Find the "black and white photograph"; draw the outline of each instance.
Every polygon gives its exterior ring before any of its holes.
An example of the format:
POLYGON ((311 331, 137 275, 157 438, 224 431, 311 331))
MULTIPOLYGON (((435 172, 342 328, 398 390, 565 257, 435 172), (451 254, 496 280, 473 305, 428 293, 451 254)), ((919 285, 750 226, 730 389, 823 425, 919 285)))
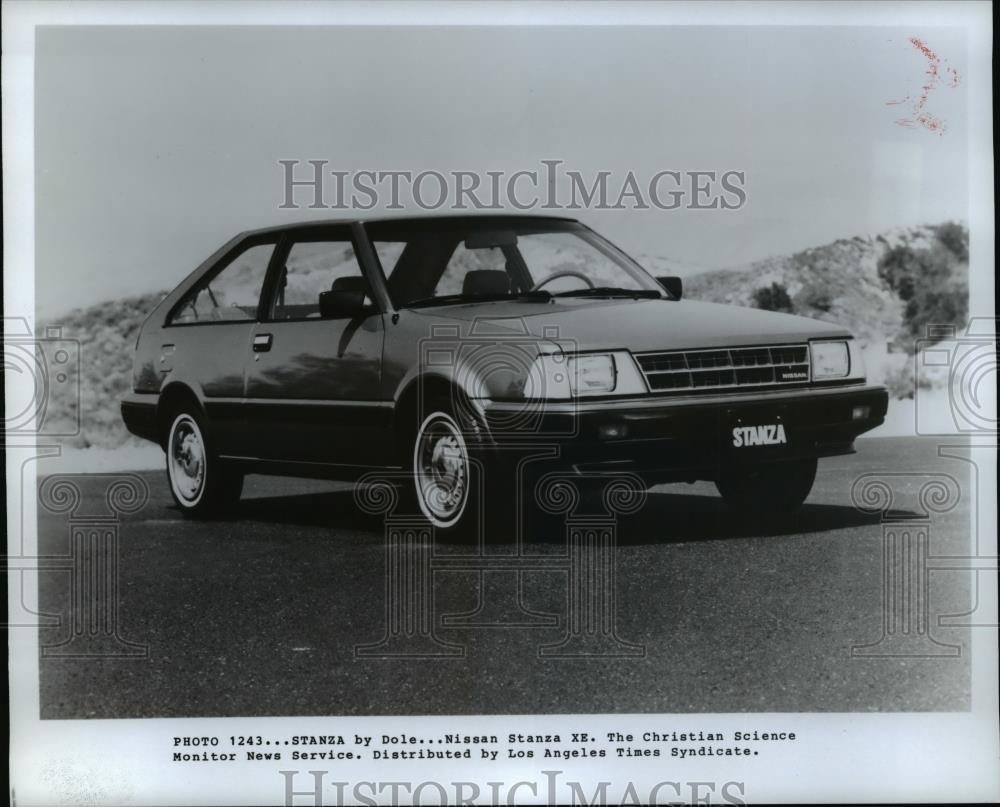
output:
POLYGON ((12 804, 709 804, 1000 800, 997 669, 996 370, 992 114, 992 3, 755 3, 43 3, 3 2, 4 363, 12 804))

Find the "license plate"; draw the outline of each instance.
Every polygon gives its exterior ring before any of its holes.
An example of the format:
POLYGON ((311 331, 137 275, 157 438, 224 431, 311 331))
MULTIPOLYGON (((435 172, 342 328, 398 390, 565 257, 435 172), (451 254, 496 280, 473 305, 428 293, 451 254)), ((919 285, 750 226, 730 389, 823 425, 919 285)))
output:
POLYGON ((731 444, 734 449, 748 448, 764 446, 780 446, 788 444, 788 436, 784 424, 780 422, 748 425, 737 424, 731 428, 731 444))
POLYGON ((724 446, 730 451, 736 454, 774 454, 788 447, 793 437, 792 430, 788 424, 782 407, 759 407, 741 411, 729 411, 726 426, 720 434, 724 446))

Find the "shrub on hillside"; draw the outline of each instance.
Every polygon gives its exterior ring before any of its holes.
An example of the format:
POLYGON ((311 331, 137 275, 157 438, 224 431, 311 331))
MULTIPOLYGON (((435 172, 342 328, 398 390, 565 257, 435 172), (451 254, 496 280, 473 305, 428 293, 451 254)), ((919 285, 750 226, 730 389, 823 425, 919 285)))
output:
POLYGON ((763 287, 756 290, 753 295, 754 304, 758 308, 770 311, 791 313, 793 309, 792 301, 785 286, 775 281, 768 287, 763 287))
POLYGON ((913 352, 915 339, 926 336, 929 325, 964 325, 968 314, 967 266, 964 262, 968 257, 967 232, 960 225, 946 224, 935 229, 937 242, 926 248, 914 248, 908 245, 900 245, 890 249, 878 263, 879 277, 903 300, 905 333, 899 335, 897 342, 909 352, 913 352))
POLYGON ((968 231, 961 225, 955 222, 948 222, 936 227, 936 236, 939 242, 954 255, 959 262, 967 262, 969 258, 968 231))

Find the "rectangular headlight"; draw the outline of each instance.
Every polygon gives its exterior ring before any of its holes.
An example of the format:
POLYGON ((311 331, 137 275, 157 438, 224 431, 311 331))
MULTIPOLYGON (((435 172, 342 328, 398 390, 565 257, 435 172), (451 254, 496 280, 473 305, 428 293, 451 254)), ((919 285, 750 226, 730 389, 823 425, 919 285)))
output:
POLYGON ((866 369, 861 346, 857 339, 853 339, 848 342, 850 367, 849 374, 849 379, 866 380, 866 369))
POLYGON ((847 341, 818 341, 810 343, 810 359, 812 380, 817 381, 847 378, 850 371, 850 356, 847 341))
POLYGON ((591 354, 554 353, 540 355, 533 364, 525 384, 524 395, 527 400, 560 400, 591 395, 638 395, 647 393, 648 389, 633 358, 628 351, 614 351, 609 353, 591 354))
POLYGON ((571 389, 574 395, 582 395, 608 393, 614 391, 616 384, 616 370, 614 357, 609 354, 593 354, 576 356, 569 358, 569 375, 571 389))

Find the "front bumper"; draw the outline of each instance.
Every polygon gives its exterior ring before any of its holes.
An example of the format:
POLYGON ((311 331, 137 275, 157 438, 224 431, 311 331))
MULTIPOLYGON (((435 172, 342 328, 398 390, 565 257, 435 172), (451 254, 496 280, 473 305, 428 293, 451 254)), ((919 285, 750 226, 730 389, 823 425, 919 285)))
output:
POLYGON ((551 454, 553 464, 580 472, 617 470, 637 472, 652 481, 715 479, 723 467, 852 453, 855 437, 883 423, 889 398, 884 386, 857 386, 690 396, 548 402, 541 404, 487 402, 481 410, 496 450, 525 450, 551 454), (764 426, 765 443, 734 445, 734 429, 764 426))

